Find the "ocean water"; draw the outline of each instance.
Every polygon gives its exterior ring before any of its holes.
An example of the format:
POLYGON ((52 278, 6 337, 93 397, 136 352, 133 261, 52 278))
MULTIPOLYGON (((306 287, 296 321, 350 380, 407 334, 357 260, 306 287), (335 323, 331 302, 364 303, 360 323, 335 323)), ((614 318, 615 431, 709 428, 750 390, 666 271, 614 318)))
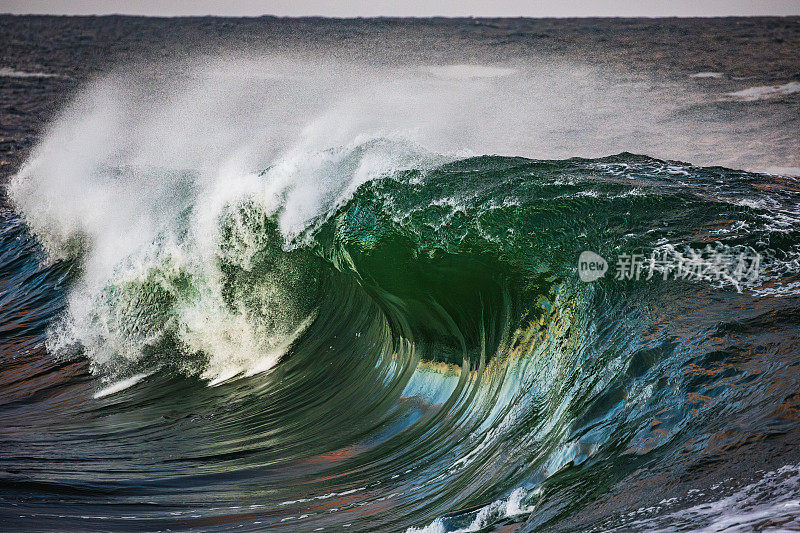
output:
POLYGON ((795 53, 800 29, 797 18, 686 20, 355 20, 70 18, 5 16, 0 85, 3 106, 0 305, 0 517, 10 530, 557 531, 743 531, 800 529, 800 312, 800 64, 795 53))

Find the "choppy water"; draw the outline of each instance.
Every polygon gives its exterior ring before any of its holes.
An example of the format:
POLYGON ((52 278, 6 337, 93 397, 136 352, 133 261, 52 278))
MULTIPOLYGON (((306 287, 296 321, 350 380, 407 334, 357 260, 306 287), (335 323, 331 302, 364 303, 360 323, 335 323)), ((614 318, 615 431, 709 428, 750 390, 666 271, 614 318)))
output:
MULTIPOLYGON (((398 71, 350 65, 344 76, 316 63, 293 64, 274 59, 198 73, 192 66, 152 93, 119 76, 94 82, 58 117, 7 187, 3 205, 0 282, 0 516, 10 529, 223 529, 311 531, 451 531, 560 529, 629 530, 800 528, 798 430, 800 371, 800 182, 795 178, 662 160, 626 152, 599 158, 535 159, 485 154, 535 150, 542 136, 497 136, 518 111, 535 107, 522 89, 543 75, 518 65, 462 65, 398 71), (625 280, 614 275, 617 257, 669 252, 671 272, 625 280), (730 275, 677 276, 692 253, 733 265, 730 275), (590 250, 609 260, 609 273, 590 284, 578 279, 578 256, 590 250), (761 258, 753 276, 733 276, 737 259, 761 258), (240 91, 255 80, 261 92, 240 91)), ((594 146, 603 149, 645 132, 647 146, 659 146, 652 123, 632 132, 613 120, 594 146)), ((585 122, 595 132, 609 116, 588 107, 585 122)), ((605 95, 589 72, 578 73, 595 100, 605 95)), ((559 151, 588 136, 583 129, 559 151)))

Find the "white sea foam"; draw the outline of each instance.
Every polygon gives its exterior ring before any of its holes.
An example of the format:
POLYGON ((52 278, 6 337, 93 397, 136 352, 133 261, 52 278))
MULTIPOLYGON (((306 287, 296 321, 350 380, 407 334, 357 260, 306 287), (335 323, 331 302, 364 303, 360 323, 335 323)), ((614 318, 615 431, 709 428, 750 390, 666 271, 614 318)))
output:
POLYGON ((135 385, 151 375, 153 373, 140 373, 126 379, 113 383, 101 389, 94 394, 93 398, 97 399, 118 393, 135 385))
POLYGON ((56 74, 40 72, 35 72, 21 71, 13 69, 6 67, 0 67, 0 77, 17 78, 47 78, 62 77, 56 74))
POLYGON ((800 500, 797 493, 797 488, 800 481, 800 468, 796 465, 786 465, 776 470, 764 473, 760 480, 737 489, 726 489, 721 483, 709 488, 708 492, 714 494, 730 491, 728 495, 712 497, 710 501, 706 493, 697 489, 690 489, 685 496, 662 501, 655 506, 639 509, 628 514, 633 520, 625 520, 618 526, 597 528, 603 531, 628 531, 632 530, 664 533, 680 529, 706 533, 729 532, 745 532, 759 530, 770 523, 775 525, 774 531, 796 531, 800 526, 800 500), (686 506, 686 502, 702 498, 701 502, 686 506))
POLYGON ((720 72, 703 71, 705 72, 699 72, 691 75, 692 78, 701 78, 699 79, 708 78, 723 78, 724 74, 720 72))
POLYGON ((278 504, 282 506, 290 505, 294 505, 299 503, 303 503, 312 502, 316 500, 326 500, 331 498, 345 496, 353 494, 362 491, 366 490, 366 487, 361 487, 359 488, 351 489, 339 492, 333 492, 318 496, 309 498, 303 498, 295 500, 285 501, 278 504))
POLYGON ((428 525, 421 528, 409 527, 405 533, 469 533, 483 530, 500 520, 530 513, 535 509, 533 505, 523 504, 523 500, 528 499, 537 493, 531 493, 521 487, 514 490, 508 497, 491 503, 474 512, 474 518, 466 527, 448 528, 446 519, 438 518, 428 525))
POLYGON ((754 101, 783 96, 795 93, 800 92, 800 82, 794 81, 782 85, 762 86, 758 86, 734 92, 728 93, 728 96, 745 101, 754 101))

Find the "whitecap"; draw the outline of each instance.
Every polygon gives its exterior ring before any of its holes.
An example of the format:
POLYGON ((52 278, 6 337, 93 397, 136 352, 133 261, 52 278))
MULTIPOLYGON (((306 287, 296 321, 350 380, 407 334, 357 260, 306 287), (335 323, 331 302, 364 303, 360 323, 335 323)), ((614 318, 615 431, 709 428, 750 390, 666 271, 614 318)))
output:
POLYGON ((21 71, 13 69, 6 67, 0 67, 0 77, 19 78, 49 78, 62 77, 60 75, 41 72, 33 72, 21 71))
POLYGON ((753 87, 735 92, 727 93, 728 96, 745 101, 754 101, 781 96, 792 94, 800 91, 800 82, 794 81, 782 85, 760 86, 753 87))
POLYGON ((691 75, 692 78, 701 78, 699 79, 708 78, 716 78, 716 79, 725 77, 723 73, 719 72, 703 71, 705 72, 699 72, 691 75))

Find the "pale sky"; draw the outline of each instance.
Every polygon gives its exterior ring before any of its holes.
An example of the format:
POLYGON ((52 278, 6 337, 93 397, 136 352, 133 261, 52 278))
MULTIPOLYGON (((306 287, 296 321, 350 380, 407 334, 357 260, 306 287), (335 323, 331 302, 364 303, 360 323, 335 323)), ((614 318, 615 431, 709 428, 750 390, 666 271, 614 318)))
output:
POLYGON ((502 16, 555 17, 604 16, 634 16, 657 17, 663 16, 800 15, 800 0, 528 0, 337 0, 242 0, 234 1, 200 0, 0 0, 0 13, 37 14, 126 14, 160 16, 205 15, 232 16, 257 16, 261 15, 296 16, 362 17, 379 16, 479 16, 483 17, 502 16))

